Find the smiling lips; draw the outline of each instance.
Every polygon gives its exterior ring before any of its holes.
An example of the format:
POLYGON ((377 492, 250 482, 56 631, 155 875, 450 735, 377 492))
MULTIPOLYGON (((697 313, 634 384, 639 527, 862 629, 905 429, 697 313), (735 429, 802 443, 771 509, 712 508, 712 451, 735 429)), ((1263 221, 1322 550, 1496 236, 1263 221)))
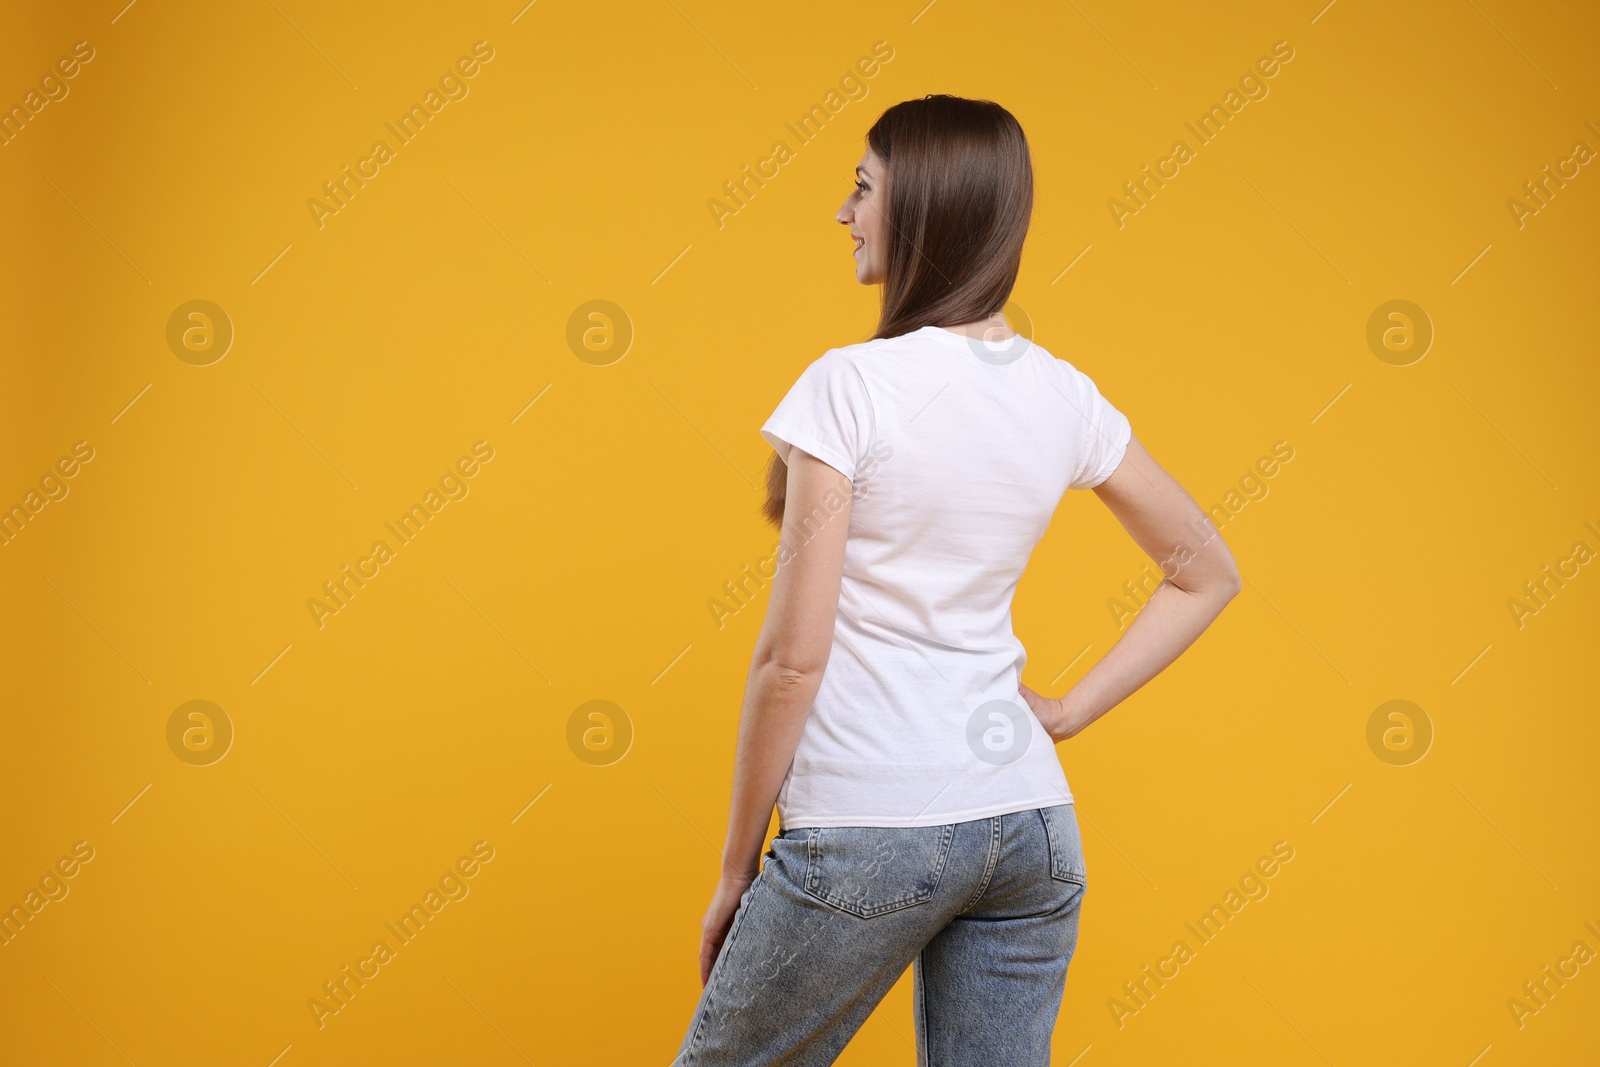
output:
POLYGON ((852 234, 853 239, 855 242, 855 248, 854 253, 858 253, 864 247, 864 239, 856 235, 852 234))

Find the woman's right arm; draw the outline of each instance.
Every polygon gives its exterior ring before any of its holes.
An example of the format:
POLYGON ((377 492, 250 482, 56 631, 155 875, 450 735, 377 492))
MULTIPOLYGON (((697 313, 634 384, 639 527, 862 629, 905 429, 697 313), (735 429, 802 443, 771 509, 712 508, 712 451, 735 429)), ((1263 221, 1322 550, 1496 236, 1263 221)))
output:
POLYGON ((1151 457, 1137 437, 1133 435, 1115 472, 1093 490, 1144 551, 1161 567, 1164 578, 1117 642, 1062 698, 1043 698, 1023 685, 1020 690, 1056 743, 1073 736, 1152 679, 1192 644, 1243 586, 1232 554, 1198 503, 1151 457))

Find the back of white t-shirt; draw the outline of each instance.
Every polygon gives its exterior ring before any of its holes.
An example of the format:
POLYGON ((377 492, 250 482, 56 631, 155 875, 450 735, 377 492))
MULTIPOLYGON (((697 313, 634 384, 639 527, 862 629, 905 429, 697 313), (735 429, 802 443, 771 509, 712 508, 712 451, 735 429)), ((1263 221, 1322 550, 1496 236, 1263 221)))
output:
POLYGON ((831 349, 808 366, 760 431, 785 461, 792 444, 850 476, 854 486, 839 605, 830 657, 778 801, 781 826, 936 826, 1072 801, 1052 740, 1017 691, 1027 654, 1012 629, 1010 608, 1016 584, 1066 489, 1098 486, 1117 468, 1131 436, 1131 425, 1083 372, 1022 337, 990 344, 931 325, 903 335, 831 349))

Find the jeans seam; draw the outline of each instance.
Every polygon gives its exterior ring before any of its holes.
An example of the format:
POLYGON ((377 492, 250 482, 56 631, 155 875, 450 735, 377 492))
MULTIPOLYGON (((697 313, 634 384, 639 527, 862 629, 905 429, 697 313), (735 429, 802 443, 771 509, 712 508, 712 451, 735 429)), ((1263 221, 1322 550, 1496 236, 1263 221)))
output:
POLYGON ((996 816, 991 819, 991 830, 989 847, 982 878, 972 897, 962 907, 959 912, 964 913, 977 903, 987 889, 996 868, 1002 835, 1001 816, 996 816))
POLYGON ((919 1017, 921 1039, 917 1051, 917 1067, 930 1067, 932 1061, 931 1052, 931 1032, 928 1025, 927 1004, 925 947, 919 953, 915 964, 920 972, 920 981, 915 983, 916 1001, 915 1008, 919 1017))

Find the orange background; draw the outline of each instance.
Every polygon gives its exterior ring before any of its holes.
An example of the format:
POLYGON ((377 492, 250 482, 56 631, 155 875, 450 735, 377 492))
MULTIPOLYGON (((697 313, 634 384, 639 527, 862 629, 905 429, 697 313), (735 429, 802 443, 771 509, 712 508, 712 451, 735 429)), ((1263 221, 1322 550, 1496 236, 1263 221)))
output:
MULTIPOLYGON (((1043 345, 1087 371, 1201 505, 1242 504, 1222 528, 1248 582, 1210 633, 1153 683, 1059 751, 1078 802, 1090 883, 1055 1043, 1055 1063, 1579 1064, 1600 1061, 1600 964, 1590 960, 1520 1026, 1507 1003, 1582 943, 1600 953, 1595 626, 1600 579, 1588 561, 1520 625, 1508 602, 1583 543, 1600 551, 1594 353, 1600 178, 1588 162, 1521 225, 1507 203, 1582 143, 1600 151, 1595 11, 1580 4, 1235 5, 1226 15, 1185 5, 751 4, 175 4, 114 0, 0 14, 0 103, 20 105, 79 40, 94 51, 0 150, 6 233, 0 505, 60 487, 0 550, 5 597, 2 906, 58 887, 0 951, 0 1062, 38 1064, 661 1063, 672 1059, 699 991, 695 953, 723 836, 737 711, 764 600, 716 626, 708 603, 776 542, 757 514, 766 448, 756 429, 809 360, 872 332, 877 292, 857 286, 838 210, 871 122, 894 101, 941 91, 1002 101, 1030 134, 1037 206, 1012 311, 1043 345), (1118 1023, 1113 1002, 1280 840, 1294 857, 1157 995, 1118 1023), (308 1004, 442 880, 458 894, 322 1026, 308 1004), (1186 129, 1282 40, 1294 57, 1203 147, 1186 129), (1423 357, 1368 346, 1368 319, 1391 299, 1419 307, 1435 334, 1423 357), (482 40, 493 53, 406 145, 386 130, 482 40), (409 544, 386 531, 482 441, 493 451, 409 544), (893 52, 806 144, 787 130, 882 40, 893 52), (1107 202, 1183 138, 1195 157, 1120 228, 1107 202), (320 628, 307 604, 383 538, 395 554, 320 628), (307 203, 382 138, 394 155, 320 227, 307 203), (783 139, 793 156, 719 228, 707 203, 783 139), (220 359, 203 332, 169 345, 168 320, 195 299, 219 307, 234 336, 220 359), (575 710, 609 700, 616 741, 598 757, 568 737, 575 710), (568 344, 575 310, 609 300, 613 334, 568 344), (1405 734, 1368 742, 1374 712, 1393 699, 1414 704, 1405 734), (1247 475, 1282 440, 1294 457, 1258 483, 1247 475), (57 882, 45 876, 81 840, 93 856, 57 882), (94 455, 58 483, 46 477, 83 440, 94 455), (196 699, 215 706, 208 723, 173 715, 196 699)), ((1119 636, 1109 606, 1146 560, 1090 493, 1066 499, 1015 599, 1030 686, 1057 695, 1119 636)), ((913 1064, 908 974, 839 1061, 913 1064)))

